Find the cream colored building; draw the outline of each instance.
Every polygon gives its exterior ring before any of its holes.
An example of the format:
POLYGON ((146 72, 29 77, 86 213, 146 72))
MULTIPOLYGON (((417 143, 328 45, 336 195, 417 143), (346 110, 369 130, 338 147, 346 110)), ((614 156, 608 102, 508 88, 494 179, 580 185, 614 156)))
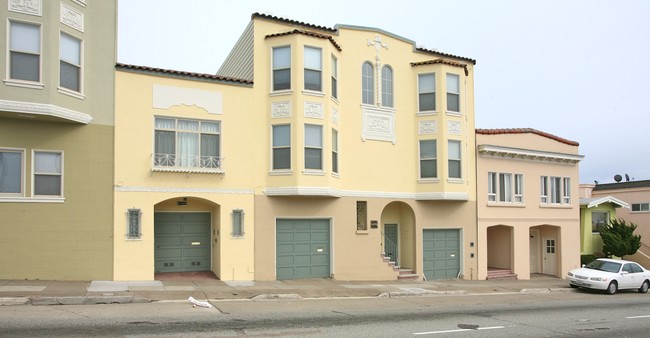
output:
POLYGON ((0 217, 0 279, 83 280, 112 278, 113 138, 114 71, 116 44, 116 0, 85 0, 33 1, 1 0, 0 5, 0 54, 4 56, 0 72, 0 217))
POLYGON ((216 75, 196 74, 118 64, 116 87, 114 274, 116 280, 153 279, 156 272, 212 270, 221 280, 266 280, 323 277, 345 280, 375 280, 456 278, 477 279, 477 256, 474 107, 473 100, 474 60, 416 47, 415 42, 377 28, 340 25, 330 28, 256 13, 216 75))
POLYGON ((580 266, 580 213, 578 165, 583 156, 578 154, 578 143, 532 129, 476 129, 477 141, 478 209, 478 279, 500 278, 505 270, 507 275, 515 275, 519 279, 529 279, 531 274, 539 273, 562 277, 570 270, 580 266))

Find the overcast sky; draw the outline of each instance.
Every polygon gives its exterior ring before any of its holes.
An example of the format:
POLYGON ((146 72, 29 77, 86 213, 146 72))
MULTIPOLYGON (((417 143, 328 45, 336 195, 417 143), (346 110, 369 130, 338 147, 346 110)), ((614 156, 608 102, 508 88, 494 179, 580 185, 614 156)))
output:
POLYGON ((335 0, 324 1, 252 0, 220 1, 212 0, 119 0, 118 62, 202 73, 215 73, 249 22, 252 13, 257 12, 328 27, 344 24, 379 28, 415 41, 419 46, 475 59, 475 107, 477 128, 533 128, 579 142, 579 153, 586 156, 580 164, 580 183, 611 183, 615 174, 628 174, 634 180, 650 179, 650 21, 650 0, 538 0, 532 1, 444 0, 397 1, 335 0))

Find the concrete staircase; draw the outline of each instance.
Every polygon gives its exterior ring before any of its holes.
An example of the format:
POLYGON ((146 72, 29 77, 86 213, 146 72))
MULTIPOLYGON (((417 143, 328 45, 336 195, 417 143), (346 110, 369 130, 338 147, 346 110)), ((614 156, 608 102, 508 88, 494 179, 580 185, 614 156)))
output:
POLYGON ((390 257, 387 256, 383 253, 381 253, 381 257, 383 261, 389 265, 394 271, 398 273, 397 278, 399 280, 419 280, 419 275, 415 273, 413 269, 401 268, 397 265, 396 266, 396 262, 390 260, 390 257))
POLYGON ((509 269, 497 268, 488 267, 487 281, 488 280, 506 280, 517 279, 517 274, 511 273, 513 272, 509 269))

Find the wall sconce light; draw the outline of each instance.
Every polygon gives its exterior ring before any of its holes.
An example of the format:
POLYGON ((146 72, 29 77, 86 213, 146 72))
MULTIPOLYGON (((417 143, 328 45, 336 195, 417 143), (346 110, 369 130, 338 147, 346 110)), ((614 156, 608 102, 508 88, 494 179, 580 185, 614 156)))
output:
POLYGON ((187 198, 182 198, 181 200, 177 201, 177 206, 186 206, 188 205, 187 198))

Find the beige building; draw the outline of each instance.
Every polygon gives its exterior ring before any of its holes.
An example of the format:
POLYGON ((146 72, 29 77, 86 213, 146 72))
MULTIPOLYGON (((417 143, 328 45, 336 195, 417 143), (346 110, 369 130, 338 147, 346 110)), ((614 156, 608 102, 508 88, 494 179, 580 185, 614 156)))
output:
POLYGON ((400 278, 477 278, 476 178, 473 90, 474 60, 415 47, 415 42, 377 28, 340 25, 330 28, 254 13, 249 24, 216 76, 118 64, 116 84, 114 280, 151 279, 159 272, 212 270, 221 280, 265 280, 324 277, 346 280, 394 280, 400 278))
POLYGON ((95 1, 78 0, 42 1, 1 0, 0 5, 0 49, 5 61, 0 70, 0 164, 0 279, 46 279, 69 280, 112 279, 113 139, 113 99, 116 40, 116 1, 109 0, 95 1))
POLYGON ((513 277, 520 279, 529 279, 531 274, 539 273, 562 277, 571 269, 578 267, 580 263, 580 212, 578 174, 578 163, 584 157, 578 154, 578 143, 532 129, 476 129, 477 147, 478 252, 478 279, 513 277))

